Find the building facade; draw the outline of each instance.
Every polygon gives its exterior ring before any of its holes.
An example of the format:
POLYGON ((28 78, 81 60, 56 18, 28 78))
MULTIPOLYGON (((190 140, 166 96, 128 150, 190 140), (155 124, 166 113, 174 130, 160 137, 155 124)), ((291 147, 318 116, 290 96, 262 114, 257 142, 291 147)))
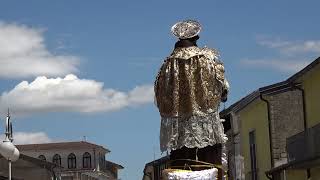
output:
POLYGON ((231 155, 229 161, 231 179, 240 180, 246 179, 251 180, 266 180, 270 179, 279 180, 287 179, 294 180, 320 179, 320 145, 316 140, 320 135, 320 113, 319 109, 320 105, 320 58, 318 58, 302 70, 298 72, 286 80, 282 82, 260 88, 232 105, 220 113, 221 116, 231 121, 231 136, 228 149, 231 155))
POLYGON ((106 154, 110 152, 109 150, 101 146, 83 141, 78 142, 61 142, 57 143, 35 144, 17 145, 17 147, 21 153, 25 154, 31 157, 37 158, 44 161, 50 162, 62 167, 60 175, 62 180, 114 180, 118 179, 118 170, 123 168, 122 166, 112 162, 106 160, 106 154))
MULTIPOLYGON (((50 180, 59 179, 62 168, 58 166, 55 164, 35 158, 22 154, 20 154, 20 156, 18 160, 14 162, 12 162, 12 179, 15 180, 50 180)), ((8 174, 9 170, 8 165, 8 161, 0 155, 0 180, 7 180, 8 178, 8 174)))

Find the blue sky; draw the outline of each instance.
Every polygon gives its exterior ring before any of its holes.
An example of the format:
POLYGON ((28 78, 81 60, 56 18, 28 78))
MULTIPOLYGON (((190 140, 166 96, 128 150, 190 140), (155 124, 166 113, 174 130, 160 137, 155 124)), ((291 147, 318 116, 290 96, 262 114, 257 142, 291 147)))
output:
POLYGON ((159 149, 159 113, 153 102, 152 86, 157 72, 163 60, 172 50, 176 40, 170 33, 170 27, 177 21, 190 18, 198 20, 203 26, 198 45, 202 46, 206 45, 219 50, 226 69, 227 76, 230 82, 231 90, 227 106, 259 87, 283 80, 291 75, 318 57, 320 53, 320 30, 318 8, 320 3, 315 1, 165 1, 80 1, 71 0, 67 1, 2 1, 0 7, 0 89, 1 93, 0 106, 3 119, 5 118, 5 109, 10 106, 16 134, 16 141, 26 143, 56 141, 73 141, 82 140, 85 135, 88 141, 102 145, 111 150, 108 159, 123 165, 125 169, 121 172, 121 178, 126 180, 141 179, 143 171, 144 164, 160 156, 159 149))

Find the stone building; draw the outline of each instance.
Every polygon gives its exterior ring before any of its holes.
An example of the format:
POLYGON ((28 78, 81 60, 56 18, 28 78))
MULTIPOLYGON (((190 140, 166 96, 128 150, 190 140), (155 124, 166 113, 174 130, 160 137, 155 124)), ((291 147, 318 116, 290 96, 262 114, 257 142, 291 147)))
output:
POLYGON ((287 156, 288 156, 286 149, 286 139, 291 136, 303 131, 304 130, 303 111, 303 105, 302 94, 301 90, 297 89, 297 90, 291 89, 293 90, 283 92, 278 94, 270 95, 266 96, 266 99, 269 104, 270 108, 270 116, 272 145, 273 161, 274 166, 277 167, 288 162, 287 156))
POLYGON ((102 146, 83 141, 77 142, 62 142, 54 143, 36 144, 16 145, 20 152, 28 156, 40 159, 47 162, 50 162, 62 167, 61 173, 61 180, 114 180, 118 179, 118 170, 123 168, 122 166, 112 162, 106 160, 106 154, 110 152, 110 151, 102 146))
MULTIPOLYGON (((23 154, 20 154, 20 156, 18 160, 14 162, 12 162, 12 179, 15 180, 46 180, 59 179, 62 168, 50 162, 39 160, 41 159, 31 157, 23 154)), ((8 161, 0 155, 0 180, 7 180, 8 178, 8 161)))
POLYGON ((241 99, 220 113, 221 116, 231 122, 231 132, 228 132, 229 136, 228 148, 229 152, 229 163, 231 179, 240 180, 248 179, 251 180, 265 180, 270 179, 279 180, 286 179, 299 180, 320 179, 320 144, 314 142, 320 134, 320 113, 318 107, 320 107, 320 57, 306 67, 284 81, 257 89, 257 90, 241 99))

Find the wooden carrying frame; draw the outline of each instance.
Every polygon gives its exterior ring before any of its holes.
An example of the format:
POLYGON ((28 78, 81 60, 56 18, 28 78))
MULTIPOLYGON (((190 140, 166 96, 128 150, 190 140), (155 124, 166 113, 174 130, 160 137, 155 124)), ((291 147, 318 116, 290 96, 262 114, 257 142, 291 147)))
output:
POLYGON ((224 170, 222 167, 222 165, 214 164, 202 161, 189 159, 174 159, 176 160, 172 160, 168 161, 168 168, 166 169, 179 169, 188 170, 192 171, 192 168, 216 168, 221 170, 224 174, 226 178, 226 180, 228 180, 228 177, 227 170, 224 170), (179 161, 184 162, 184 165, 176 165, 174 166, 170 165, 174 162, 176 162, 179 161), (197 163, 197 164, 188 164, 190 163, 197 163), (201 164, 198 164, 199 162, 201 164), (187 163, 188 161, 189 163, 187 163))

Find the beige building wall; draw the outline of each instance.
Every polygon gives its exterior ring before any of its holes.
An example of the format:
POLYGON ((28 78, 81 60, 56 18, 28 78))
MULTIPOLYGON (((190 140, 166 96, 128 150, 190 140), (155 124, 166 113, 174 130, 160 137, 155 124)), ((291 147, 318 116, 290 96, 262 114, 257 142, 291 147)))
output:
POLYGON ((270 143, 269 139, 267 111, 267 104, 259 99, 257 99, 251 103, 239 112, 241 125, 240 129, 241 143, 241 153, 244 158, 245 179, 250 179, 251 173, 250 151, 249 136, 249 132, 255 131, 255 136, 256 152, 258 175, 258 180, 268 180, 265 174, 271 167, 270 158, 271 160, 270 153, 270 143))

